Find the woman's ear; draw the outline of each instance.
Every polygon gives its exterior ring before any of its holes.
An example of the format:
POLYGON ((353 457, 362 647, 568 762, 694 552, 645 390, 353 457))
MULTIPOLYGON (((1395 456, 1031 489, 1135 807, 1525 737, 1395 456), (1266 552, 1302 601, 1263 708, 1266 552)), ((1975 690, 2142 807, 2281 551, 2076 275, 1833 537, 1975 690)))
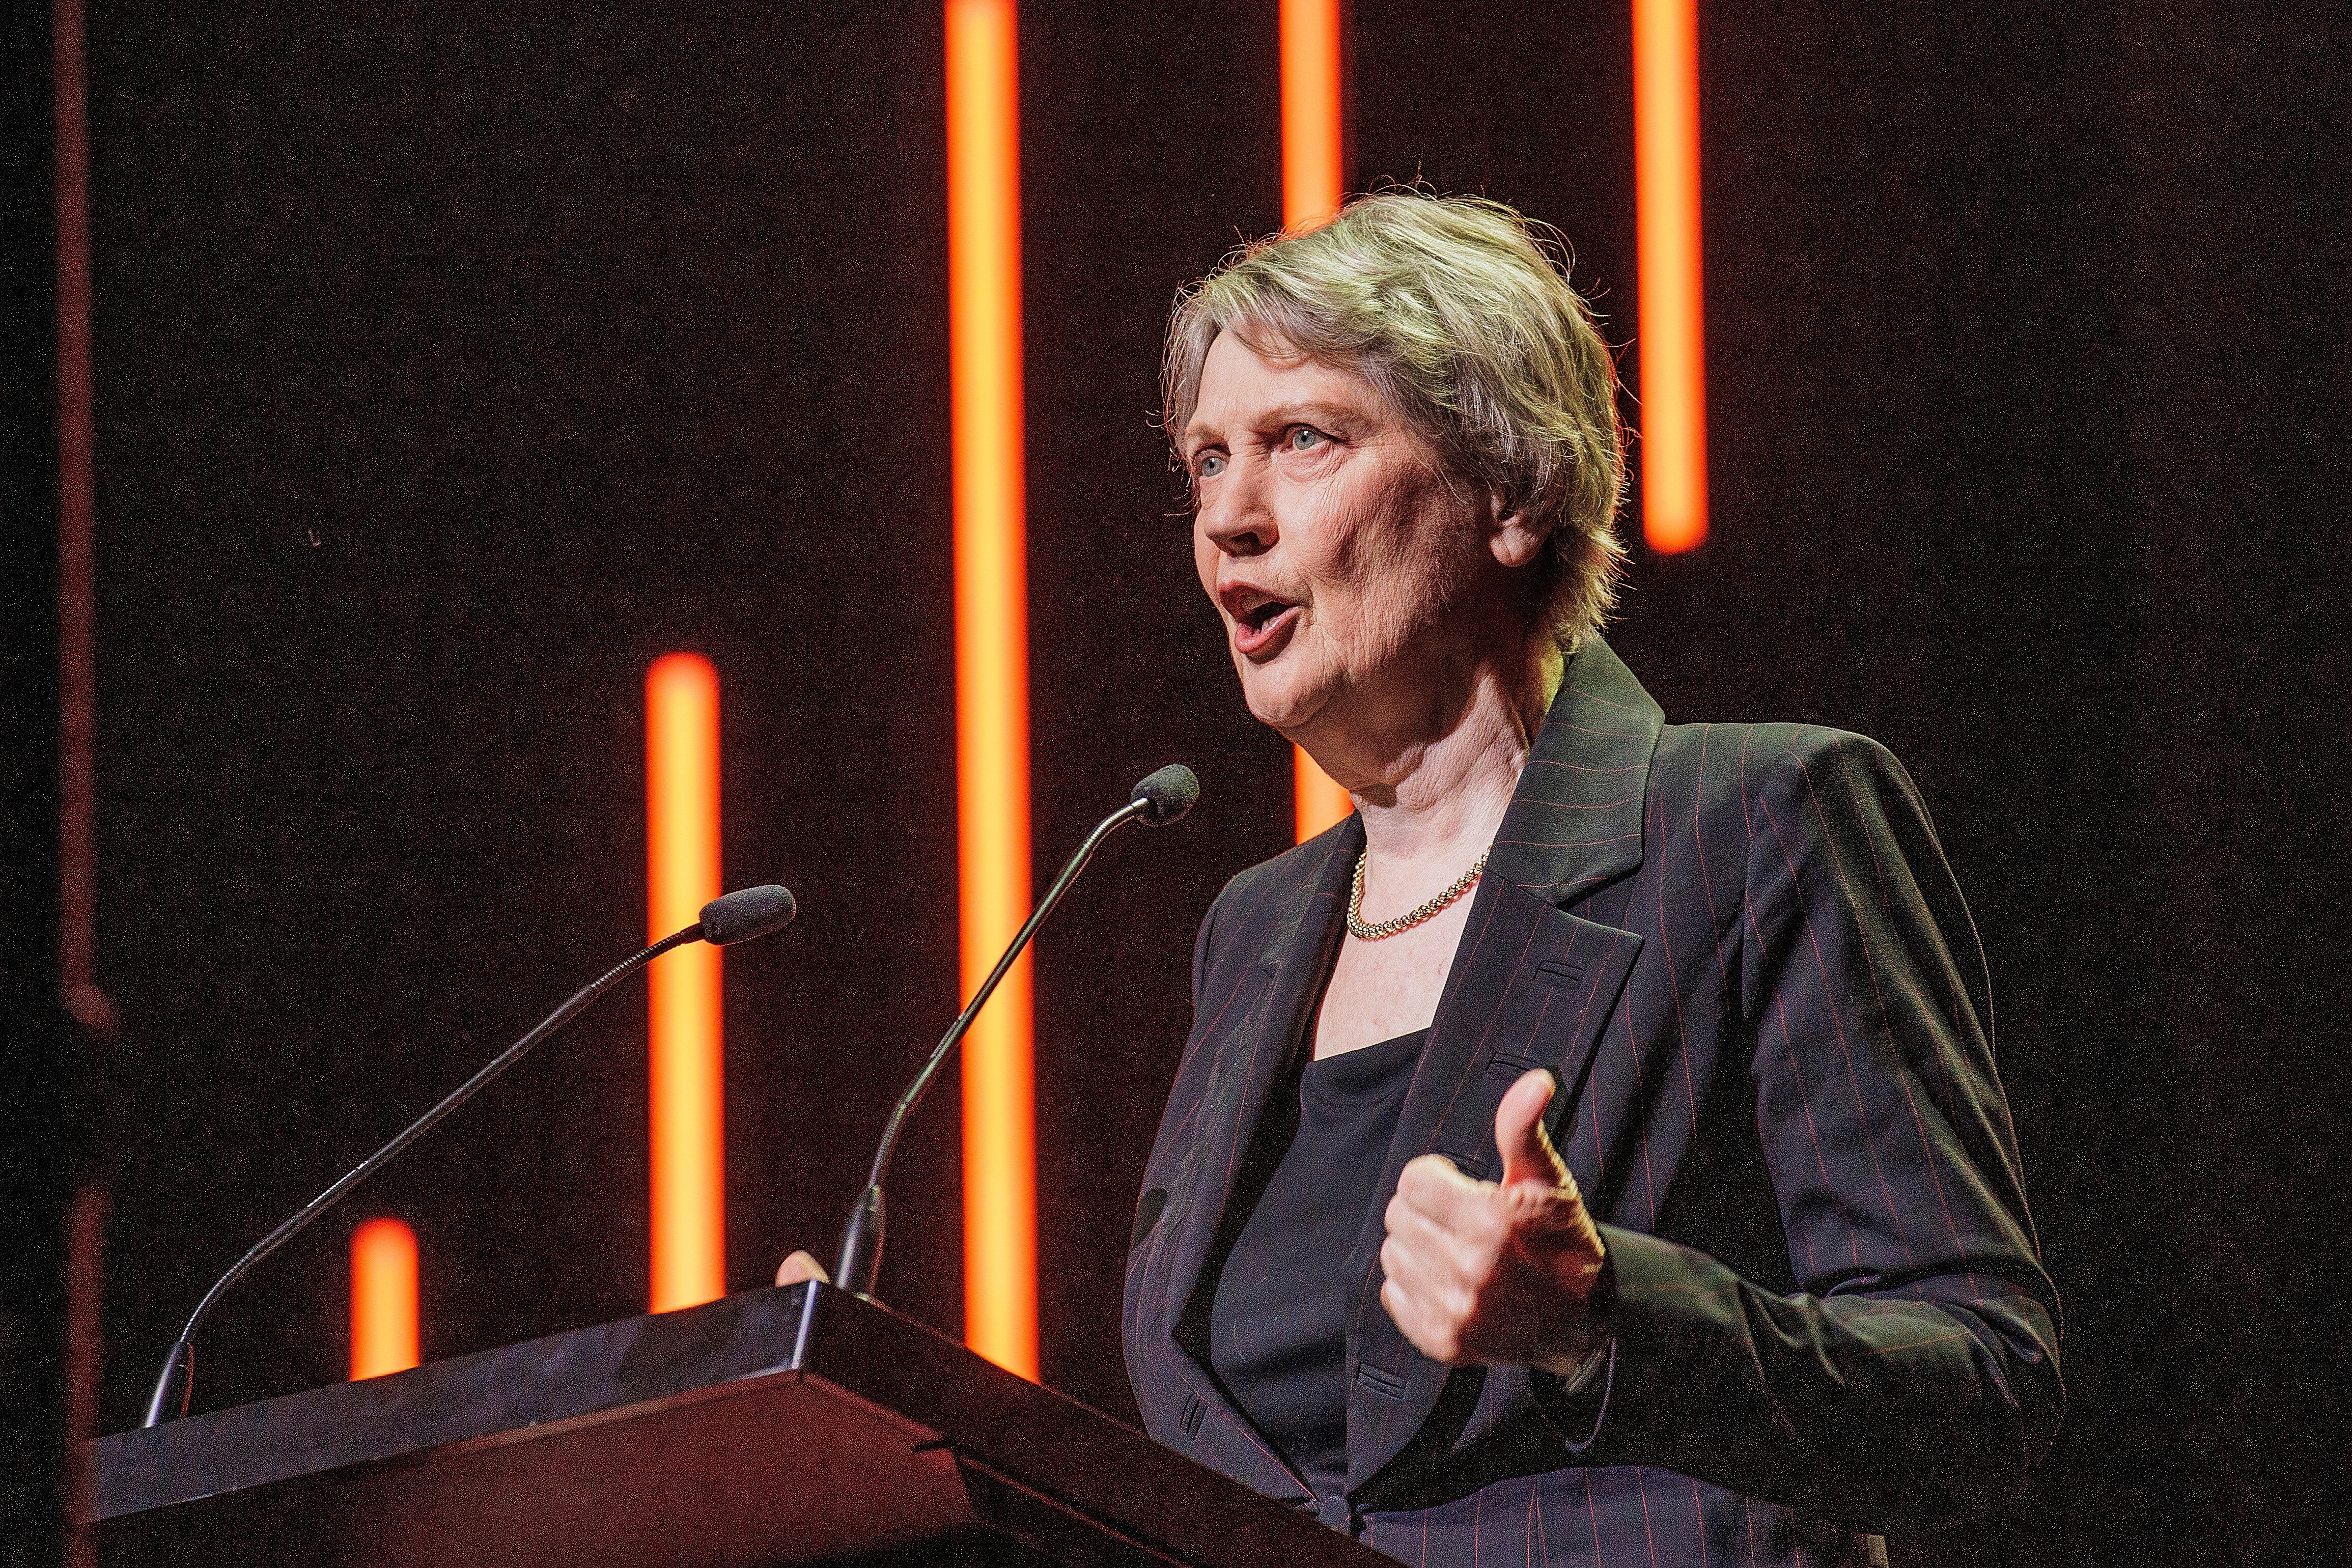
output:
POLYGON ((1513 570, 1535 561, 1547 542, 1551 526, 1533 524, 1517 500, 1498 488, 1487 491, 1489 547, 1499 564, 1513 570))

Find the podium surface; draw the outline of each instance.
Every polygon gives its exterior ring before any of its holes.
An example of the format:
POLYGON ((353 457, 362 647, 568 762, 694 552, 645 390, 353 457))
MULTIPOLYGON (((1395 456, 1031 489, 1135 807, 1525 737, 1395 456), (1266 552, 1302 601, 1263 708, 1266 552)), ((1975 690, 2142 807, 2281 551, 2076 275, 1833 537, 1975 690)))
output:
POLYGON ((742 1293, 694 1309, 615 1322, 104 1437, 89 1446, 95 1483, 92 1516, 100 1563, 513 1564, 520 1568, 717 1568, 867 1560, 879 1563, 1069 1563, 1077 1567, 1371 1568, 1387 1558, 867 1300, 810 1283, 742 1293))

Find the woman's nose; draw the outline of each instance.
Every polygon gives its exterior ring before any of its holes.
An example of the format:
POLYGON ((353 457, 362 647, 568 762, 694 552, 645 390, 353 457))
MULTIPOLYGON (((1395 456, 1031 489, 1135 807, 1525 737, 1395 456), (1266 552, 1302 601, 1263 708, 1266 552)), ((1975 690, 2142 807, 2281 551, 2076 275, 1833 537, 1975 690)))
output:
POLYGON ((1235 460, 1201 505, 1197 518, 1204 535, 1223 553, 1238 557, 1258 556, 1274 548, 1280 531, 1267 502, 1265 488, 1255 465, 1235 460))

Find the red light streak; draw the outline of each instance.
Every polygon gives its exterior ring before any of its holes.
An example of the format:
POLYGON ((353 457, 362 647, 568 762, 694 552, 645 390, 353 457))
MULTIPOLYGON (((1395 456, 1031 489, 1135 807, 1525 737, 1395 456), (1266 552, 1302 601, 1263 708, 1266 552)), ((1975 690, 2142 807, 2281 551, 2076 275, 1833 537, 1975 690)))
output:
POLYGON ((1640 338, 1642 481, 1645 541, 1654 551, 1669 553, 1690 550, 1705 541, 1707 522, 1696 13, 1696 0, 1633 0, 1633 56, 1640 338))
MULTIPOLYGON (((946 10, 950 306, 957 677, 960 913, 962 994, 972 994, 1026 917, 1031 895, 1024 407, 1016 13, 1012 0, 949 0, 946 10)), ((962 1043, 966 1342, 977 1353, 1029 1379, 1038 1375, 1032 961, 1024 954, 962 1043)))
MULTIPOLYGON (((721 952, 695 942, 666 953, 650 966, 651 1311, 668 1311, 724 1295, 721 952)), ((646 676, 649 941, 695 923, 703 904, 720 894, 719 689, 715 668, 700 654, 671 653, 654 662, 646 676)))

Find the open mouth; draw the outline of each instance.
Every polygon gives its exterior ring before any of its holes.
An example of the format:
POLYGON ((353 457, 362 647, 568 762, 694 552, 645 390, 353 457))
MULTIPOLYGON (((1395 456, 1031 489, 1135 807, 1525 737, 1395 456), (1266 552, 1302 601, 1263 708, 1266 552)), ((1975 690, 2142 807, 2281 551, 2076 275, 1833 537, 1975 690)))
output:
POLYGON ((1300 606, 1296 603, 1277 598, 1250 588, 1231 594, 1226 604, 1234 622, 1234 645, 1244 657, 1270 652, 1298 620, 1300 606))
POLYGON ((1244 612, 1236 617, 1240 623, 1254 632, 1263 632, 1275 620, 1296 606, 1283 601, 1269 599, 1244 612))

